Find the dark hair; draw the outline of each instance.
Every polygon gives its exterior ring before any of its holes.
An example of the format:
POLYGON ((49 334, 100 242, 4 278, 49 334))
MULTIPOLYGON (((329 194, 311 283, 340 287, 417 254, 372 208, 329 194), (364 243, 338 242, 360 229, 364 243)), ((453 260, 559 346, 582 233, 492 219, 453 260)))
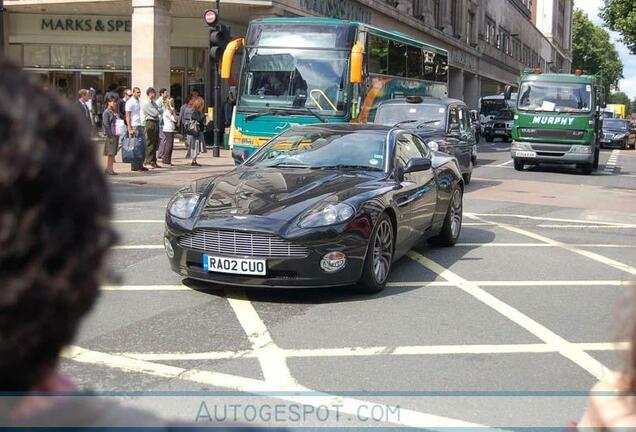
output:
POLYGON ((165 88, 161 88, 159 92, 160 95, 166 92, 168 90, 165 88))
POLYGON ((115 95, 113 95, 111 94, 106 97, 106 103, 109 103, 113 101, 117 102, 120 99, 115 95))
POLYGON ((81 319, 91 308, 98 294, 105 255, 116 239, 110 223, 111 209, 109 193, 86 128, 78 127, 82 121, 79 111, 58 95, 43 89, 13 63, 0 59, 0 99, 11 100, 12 104, 0 104, 0 215, 0 391, 25 391, 30 389, 56 366, 60 350, 72 341, 81 319))

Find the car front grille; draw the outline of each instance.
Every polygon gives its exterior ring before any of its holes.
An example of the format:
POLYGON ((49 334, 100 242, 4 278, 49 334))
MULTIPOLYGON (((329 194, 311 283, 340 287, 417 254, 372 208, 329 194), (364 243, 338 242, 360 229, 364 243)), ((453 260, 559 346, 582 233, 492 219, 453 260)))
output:
POLYGON ((495 123, 493 126, 493 128, 498 129, 504 129, 506 128, 506 124, 504 123, 495 123))
POLYGON ((604 139, 607 140, 613 140, 614 136, 614 134, 610 133, 604 133, 604 139))
POLYGON ((296 244, 270 234, 223 230, 198 229, 193 232, 179 237, 178 243, 181 247, 200 250, 209 253, 216 253, 224 255, 260 257, 285 257, 300 258, 308 256, 308 249, 301 245, 296 244))

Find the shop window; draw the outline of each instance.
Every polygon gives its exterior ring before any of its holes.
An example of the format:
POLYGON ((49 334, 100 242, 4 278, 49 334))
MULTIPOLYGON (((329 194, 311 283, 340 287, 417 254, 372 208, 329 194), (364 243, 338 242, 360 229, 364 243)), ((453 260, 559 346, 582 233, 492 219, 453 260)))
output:
POLYGON ((406 45, 398 42, 393 41, 389 41, 388 64, 388 71, 389 75, 399 76, 404 77, 406 76, 406 45))
POLYGON ((50 47, 47 45, 24 45, 24 67, 48 67, 50 64, 50 47))
POLYGON ((11 45, 8 45, 7 56, 11 59, 19 64, 19 65, 23 65, 22 45, 13 44, 9 44, 11 45))

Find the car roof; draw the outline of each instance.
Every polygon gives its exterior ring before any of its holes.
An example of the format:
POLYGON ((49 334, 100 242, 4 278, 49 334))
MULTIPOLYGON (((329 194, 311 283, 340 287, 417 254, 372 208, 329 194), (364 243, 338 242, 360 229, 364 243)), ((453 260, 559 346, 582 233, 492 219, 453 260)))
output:
POLYGON ((392 127, 382 125, 353 123, 320 123, 311 125, 293 126, 294 130, 313 130, 329 132, 366 132, 387 133, 393 129, 392 127))
POLYGON ((399 98, 383 101, 378 104, 378 107, 388 105, 406 105, 429 104, 436 104, 440 105, 447 106, 454 104, 466 106, 465 102, 458 99, 443 97, 419 96, 413 96, 421 98, 421 102, 410 102, 405 98, 399 98))

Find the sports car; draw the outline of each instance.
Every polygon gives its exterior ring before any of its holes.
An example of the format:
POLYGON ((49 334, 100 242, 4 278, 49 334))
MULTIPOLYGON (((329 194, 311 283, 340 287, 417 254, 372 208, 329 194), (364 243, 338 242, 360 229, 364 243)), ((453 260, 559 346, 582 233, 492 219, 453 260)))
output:
POLYGON ((226 285, 287 288, 302 287, 351 286, 362 292, 378 292, 384 288, 393 263, 424 237, 436 245, 450 246, 456 243, 461 231, 464 183, 455 158, 443 153, 431 151, 423 141, 411 132, 393 127, 348 124, 296 126, 275 137, 232 171, 217 177, 203 178, 180 190, 172 198, 167 206, 164 244, 172 269, 184 277, 226 285))

